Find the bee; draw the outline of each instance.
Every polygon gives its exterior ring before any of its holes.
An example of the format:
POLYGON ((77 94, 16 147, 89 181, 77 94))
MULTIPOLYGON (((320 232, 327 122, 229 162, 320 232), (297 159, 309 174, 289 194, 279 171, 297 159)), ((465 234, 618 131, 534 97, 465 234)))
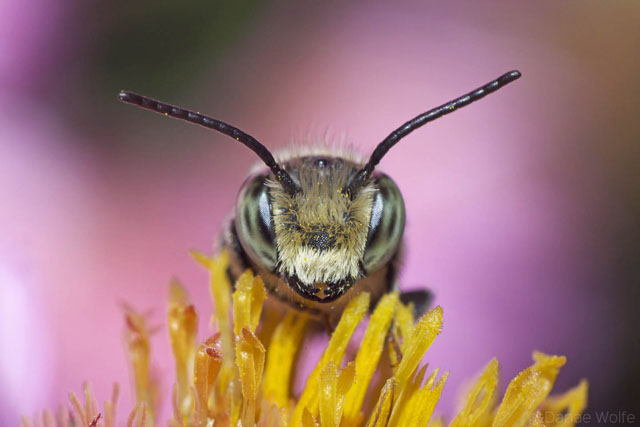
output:
MULTIPOLYGON (((233 283, 248 268, 262 277, 269 294, 282 304, 322 317, 330 323, 340 315, 351 296, 363 291, 370 292, 373 305, 383 294, 398 288, 397 279, 405 222, 405 207, 400 189, 389 176, 377 170, 376 166, 391 148, 410 133, 430 122, 482 98, 519 78, 521 72, 513 70, 464 95, 421 114, 401 125, 377 145, 368 159, 355 153, 315 147, 275 157, 266 147, 252 136, 231 125, 204 115, 127 91, 119 92, 120 101, 221 132, 251 149, 264 163, 248 177, 239 191, 234 215, 223 233, 220 244, 232 254, 228 273, 233 283)), ((400 294, 405 302, 413 302, 418 311, 423 311, 429 303, 430 293, 424 290, 400 294)))

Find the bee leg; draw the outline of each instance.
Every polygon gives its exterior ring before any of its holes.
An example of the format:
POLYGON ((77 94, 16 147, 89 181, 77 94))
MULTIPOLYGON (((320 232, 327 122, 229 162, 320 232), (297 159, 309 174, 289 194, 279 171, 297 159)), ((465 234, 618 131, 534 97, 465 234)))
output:
POLYGON ((433 294, 430 290, 423 289, 401 292, 400 296, 400 300, 403 304, 407 304, 412 303, 414 308, 414 316, 419 317, 423 315, 427 310, 431 303, 433 299, 433 294))
POLYGON ((233 293, 235 291, 236 279, 232 273, 231 268, 232 267, 227 267, 226 271, 225 271, 227 278, 231 284, 231 289, 233 293))
POLYGON ((400 344, 396 338, 396 336, 390 329, 387 334, 387 341, 390 346, 389 351, 395 354, 396 363, 391 366, 394 368, 401 362, 403 354, 402 353, 400 344))
POLYGON ((325 327, 326 330, 329 335, 332 335, 335 329, 336 328, 332 325, 330 317, 326 314, 322 314, 322 319, 324 323, 325 327))
POLYGON ((220 237, 220 249, 227 249, 230 254, 230 263, 226 270, 226 274, 232 286, 232 291, 235 291, 236 281, 242 273, 251 267, 248 257, 241 245, 235 229, 235 221, 231 220, 227 225, 225 230, 220 237))

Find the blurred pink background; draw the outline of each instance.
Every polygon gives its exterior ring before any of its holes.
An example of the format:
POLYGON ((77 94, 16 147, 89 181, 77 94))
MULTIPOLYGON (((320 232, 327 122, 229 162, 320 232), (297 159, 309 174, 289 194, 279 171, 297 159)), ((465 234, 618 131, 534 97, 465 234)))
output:
MULTIPOLYGON (((93 5, 77 2, 25 3, 7 0, 0 9, 0 241, 0 425, 16 425, 19 415, 59 406, 88 379, 100 401, 108 398, 113 380, 123 384, 120 418, 132 407, 126 359, 121 337, 123 322, 119 301, 155 310, 154 321, 163 322, 170 277, 177 276, 187 285, 201 317, 200 338, 209 335, 207 321, 211 308, 206 275, 186 254, 190 248, 210 251, 255 155, 228 138, 117 103, 117 90, 128 89, 202 111, 248 131, 273 150, 309 135, 321 137, 326 131, 368 153, 385 136, 404 121, 517 67, 523 74, 522 80, 462 111, 422 128, 396 146, 379 165, 402 189, 407 208, 406 257, 401 281, 405 288, 429 286, 444 309, 444 329, 424 360, 451 373, 437 412, 451 414, 459 387, 496 355, 502 366, 502 386, 529 363, 532 349, 568 356, 555 390, 564 391, 586 376, 591 384, 589 410, 625 410, 640 414, 636 397, 640 390, 639 294, 640 215, 640 133, 636 108, 640 93, 638 2, 538 2, 534 4, 405 2, 393 3, 280 1, 234 7, 190 4, 156 3, 93 5)), ((174 373, 166 334, 156 334, 151 349, 167 397, 174 373)))

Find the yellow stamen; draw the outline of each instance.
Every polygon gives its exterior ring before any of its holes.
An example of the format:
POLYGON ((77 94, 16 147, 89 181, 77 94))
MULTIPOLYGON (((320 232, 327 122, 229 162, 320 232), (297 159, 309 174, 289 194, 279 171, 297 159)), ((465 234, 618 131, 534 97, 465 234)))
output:
POLYGON ((229 265, 229 253, 225 248, 217 256, 211 257, 194 250, 190 251, 191 256, 209 271, 210 290, 215 308, 211 317, 211 326, 220 333, 221 347, 223 362, 216 387, 216 393, 217 407, 224 408, 228 407, 228 400, 234 396, 227 393, 229 385, 235 375, 234 358, 234 342, 232 326, 229 315, 231 311, 231 285, 227 273, 229 265))
POLYGON ((355 329, 365 315, 369 305, 369 294, 365 293, 361 293, 350 301, 341 318, 338 325, 333 333, 328 345, 320 360, 307 380, 307 382, 302 394, 299 399, 293 415, 291 424, 295 427, 301 425, 302 414, 305 406, 313 416, 317 415, 318 404, 318 383, 321 372, 330 361, 337 365, 341 363, 347 345, 355 329))
POLYGON ((420 361, 425 353, 441 330, 442 326, 442 318, 443 312, 441 307, 437 306, 424 315, 418 322, 408 340, 403 346, 403 355, 396 375, 398 392, 401 393, 404 386, 415 371, 420 361))
POLYGON ((177 401, 180 414, 184 417, 190 413, 190 406, 195 403, 190 400, 193 374, 193 358, 195 350, 195 340, 198 320, 194 306, 190 304, 188 294, 177 280, 173 280, 170 285, 168 317, 168 326, 171 345, 175 360, 177 388, 177 401))
POLYGON ((562 426, 573 426, 579 419, 587 404, 588 384, 586 380, 582 380, 577 386, 563 394, 559 395, 551 396, 545 400, 541 406, 544 421, 547 427, 562 426))
POLYGON ((303 412, 302 419, 302 426, 305 427, 320 427, 320 425, 306 407, 303 412))
POLYGON ((88 422, 86 414, 79 400, 76 395, 72 392, 71 392, 69 396, 69 397, 77 415, 77 417, 82 424, 84 425, 88 425, 88 422))
POLYGON ((528 421, 526 425, 528 426, 526 427, 546 427, 545 423, 544 423, 542 414, 538 409, 528 421))
POLYGON ((233 309, 234 331, 234 335, 239 335, 242 329, 247 329, 254 334, 260 318, 264 300, 266 297, 263 281, 258 275, 254 277, 252 271, 248 270, 241 275, 236 284, 236 289, 233 295, 233 301, 234 305, 233 309))
POLYGON ((344 414, 345 423, 349 425, 354 425, 358 423, 361 418, 360 411, 365 395, 374 372, 378 364, 384 346, 384 342, 398 303, 398 293, 394 292, 384 296, 378 304, 370 320, 355 360, 355 381, 353 386, 349 391, 346 398, 344 414))
POLYGON ((406 305, 401 303, 398 305, 394 320, 394 334, 399 343, 402 343, 401 349, 404 354, 406 352, 406 348, 414 328, 413 304, 406 305))
POLYGON ((119 395, 119 384, 114 382, 112 390, 112 395, 110 400, 105 401, 104 406, 105 410, 104 417, 105 427, 114 427, 116 424, 116 411, 117 403, 119 395))
POLYGON ((210 418, 214 418, 213 401, 212 403, 213 395, 214 385, 222 364, 222 355, 217 346, 219 339, 217 335, 206 339, 199 347, 195 355, 194 368, 194 385, 196 393, 198 406, 198 419, 203 422, 210 418))
POLYGON ((465 405, 452 422, 450 427, 468 427, 488 425, 490 421, 491 411, 495 404, 496 396, 496 389, 498 381, 498 360, 493 358, 482 373, 474 386, 468 394, 465 405))
MULTIPOLYGON (((437 373, 436 369, 429 378, 423 387, 411 394, 409 400, 405 405, 403 410, 399 412, 399 421, 397 425, 404 426, 410 426, 414 425, 421 426, 427 426, 434 411, 436 405, 439 400, 445 383, 448 376, 448 371, 434 384, 437 373)), ((394 425, 392 420, 388 425, 394 425)))
POLYGON ((145 403, 150 413, 150 418, 153 418, 155 404, 157 392, 157 388, 150 375, 150 345, 149 341, 150 333, 145 316, 137 313, 130 307, 125 306, 125 317, 126 321, 125 340, 127 342, 129 359, 133 369, 136 394, 136 402, 140 404, 145 403))
POLYGON ((298 315, 293 312, 289 312, 283 320, 279 323, 272 336, 267 355, 267 361, 264 382, 264 392, 265 396, 272 400, 278 407, 283 408, 288 405, 290 397, 290 393, 289 389, 291 380, 291 376, 295 357, 302 341, 307 321, 307 317, 298 315))
POLYGON ((393 372, 395 374, 397 373, 397 369, 400 362, 401 356, 405 351, 406 346, 412 333, 414 327, 413 304, 406 305, 401 303, 398 303, 391 330, 391 339, 388 343, 388 352, 393 372))
POLYGON ((338 371, 337 367, 333 362, 329 362, 325 367, 320 375, 319 392, 319 418, 323 427, 339 427, 341 422, 343 413, 345 396, 354 381, 355 368, 353 362, 348 364, 342 371, 338 371))
POLYGON ((524 426, 534 412, 547 396, 553 385, 560 368, 566 363, 566 358, 562 356, 550 356, 540 353, 534 353, 533 357, 535 362, 532 366, 524 370, 510 382, 493 422, 493 426, 524 426))
MULTIPOLYGON (((261 313, 266 296, 262 280, 246 271, 239 279, 233 297, 227 276, 228 256, 225 252, 216 259, 194 252, 193 256, 208 268, 211 276, 211 289, 216 307, 214 321, 219 331, 195 348, 197 317, 184 289, 176 281, 171 285, 168 314, 171 343, 176 362, 177 377, 173 389, 173 418, 166 423, 171 427, 200 426, 320 427, 384 427, 445 426, 443 419, 433 415, 449 372, 438 378, 438 368, 429 372, 421 360, 442 327, 442 309, 437 307, 425 314, 414 326, 413 307, 399 303, 397 292, 382 297, 370 319, 354 360, 341 369, 347 346, 355 330, 368 311, 369 295, 365 293, 354 295, 345 310, 322 356, 309 377, 298 400, 291 392, 290 384, 296 372, 296 353, 303 343, 308 317, 291 311, 282 318, 277 311, 261 313), (381 363, 385 340, 389 342, 389 355, 394 373, 385 381, 372 414, 362 414, 365 396, 372 393, 372 379, 377 368, 381 381, 391 371, 381 363), (263 342, 269 344, 266 352, 263 342)), ((564 357, 533 353, 534 363, 511 381, 502 401, 497 407, 498 361, 491 360, 468 393, 460 411, 450 425, 454 427, 523 426, 572 426, 578 421, 587 401, 587 381, 561 395, 548 397, 560 369, 567 362, 564 357)), ((125 307, 126 338, 134 376, 137 403, 129 415, 126 425, 142 427, 154 425, 153 411, 157 389, 149 374, 149 338, 151 334, 146 317, 125 307)), ((70 395, 73 411, 61 410, 57 418, 58 425, 116 425, 115 408, 118 397, 117 384, 103 412, 98 412, 96 401, 86 383, 83 387, 83 403, 74 393, 70 395)), ((38 415, 35 425, 54 426, 53 415, 47 411, 38 415)), ((31 420, 23 417, 22 426, 32 426, 31 420)))
POLYGON ((233 339, 230 319, 229 314, 231 311, 231 284, 227 275, 227 269, 229 265, 229 252, 225 249, 220 252, 217 256, 211 257, 194 250, 190 251, 191 256, 208 270, 210 275, 210 290, 214 304, 214 308, 211 318, 211 326, 216 328, 220 334, 223 352, 223 356, 225 360, 233 360, 233 339))
POLYGON ((382 390, 374 411, 369 420, 368 427, 383 427, 388 425, 388 421, 391 413, 392 404, 395 397, 395 389, 396 383, 395 378, 392 377, 387 380, 382 390))
POLYGON ((246 328, 243 328, 236 339, 236 365, 238 369, 243 399, 241 413, 242 426, 252 426, 255 422, 256 401, 261 384, 264 365, 265 353, 265 348, 254 334, 246 328))

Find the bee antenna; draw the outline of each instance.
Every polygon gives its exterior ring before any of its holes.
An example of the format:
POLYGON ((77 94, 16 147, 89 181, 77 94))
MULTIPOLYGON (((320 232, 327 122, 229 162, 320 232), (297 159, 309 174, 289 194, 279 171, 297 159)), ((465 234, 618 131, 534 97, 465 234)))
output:
POLYGON ((454 111, 472 103, 501 88, 521 77, 521 73, 517 70, 513 70, 484 85, 483 86, 455 99, 421 114, 405 123, 390 134, 381 142, 377 146, 371 155, 369 160, 366 164, 357 174, 352 180, 347 190, 348 194, 354 194, 358 187, 368 180, 375 167, 391 148, 407 135, 426 124, 454 111))
POLYGON ((120 91, 118 97, 120 101, 140 107, 173 118, 187 121, 211 129, 215 130, 230 137, 243 144, 257 154, 260 158, 270 169, 277 179, 283 186, 287 192, 293 194, 300 189, 288 173, 279 166, 275 160, 271 152, 262 144, 250 135, 230 125, 207 116, 134 93, 126 91, 120 91))

